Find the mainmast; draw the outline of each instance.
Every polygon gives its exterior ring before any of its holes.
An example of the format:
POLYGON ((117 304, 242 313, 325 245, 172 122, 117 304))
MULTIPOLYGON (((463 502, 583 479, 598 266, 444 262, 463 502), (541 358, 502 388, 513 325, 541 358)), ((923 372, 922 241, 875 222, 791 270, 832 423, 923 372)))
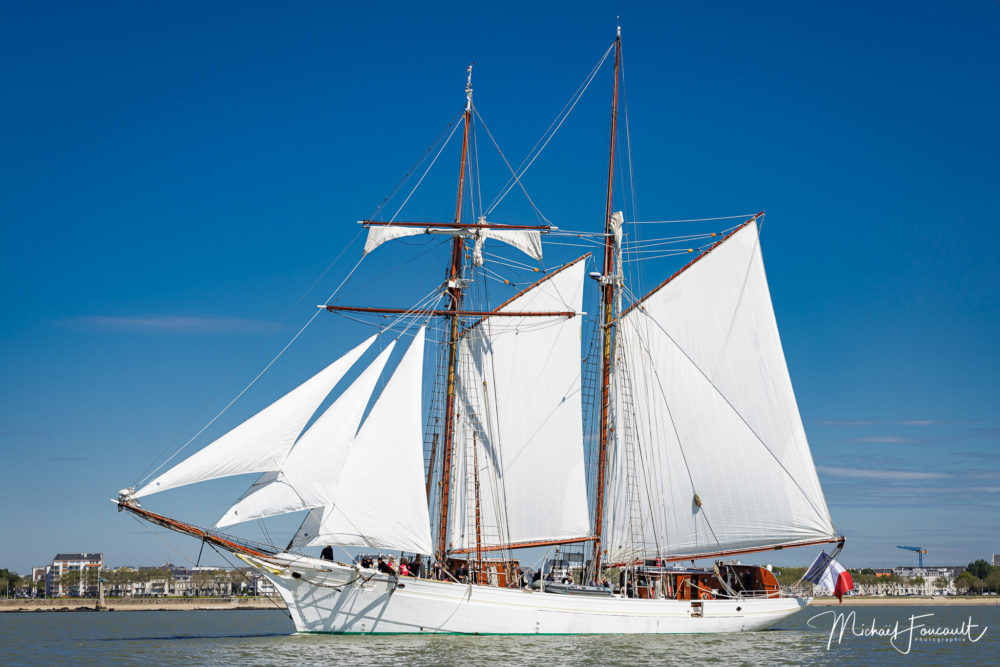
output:
MULTIPOLYGON (((461 235, 456 234, 453 239, 451 262, 449 272, 448 289, 451 299, 450 329, 444 431, 439 528, 437 547, 437 557, 442 560, 446 552, 448 531, 447 526, 450 498, 450 477, 454 438, 454 415, 456 372, 458 352, 460 310, 463 288, 462 264, 464 240, 461 235)), ((455 217, 455 224, 461 223, 463 192, 472 108, 471 63, 467 69, 468 75, 466 89, 467 100, 464 116, 464 132, 461 157, 455 217)))
POLYGON ((612 105, 611 127, 605 222, 605 241, 602 278, 602 303, 603 317, 602 336, 603 340, 602 353, 601 396, 595 513, 593 566, 595 577, 599 578, 602 548, 603 515, 609 422, 610 381, 615 293, 617 288, 614 265, 615 249, 615 235, 612 228, 612 202, 618 107, 618 77, 620 62, 620 29, 619 25, 615 45, 614 85, 612 105))

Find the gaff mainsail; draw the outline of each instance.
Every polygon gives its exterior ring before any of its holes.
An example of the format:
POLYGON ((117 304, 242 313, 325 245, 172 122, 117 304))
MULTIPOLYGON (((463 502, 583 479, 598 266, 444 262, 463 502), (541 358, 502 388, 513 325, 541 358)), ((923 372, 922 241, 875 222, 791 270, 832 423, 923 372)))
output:
POLYGON ((613 448, 609 468, 606 545, 611 563, 643 558, 695 556, 726 551, 785 545, 811 540, 837 539, 810 453, 781 346, 759 248, 757 223, 751 221, 623 313, 617 322, 613 448), (629 516, 630 503, 638 502, 642 518, 640 530, 629 516), (637 448, 631 465, 625 447, 637 448))

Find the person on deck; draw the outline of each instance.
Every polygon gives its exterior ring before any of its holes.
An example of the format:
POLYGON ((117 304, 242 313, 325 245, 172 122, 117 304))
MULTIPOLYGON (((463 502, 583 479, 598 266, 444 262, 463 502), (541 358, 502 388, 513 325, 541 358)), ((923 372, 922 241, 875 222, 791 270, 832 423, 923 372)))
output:
POLYGON ((423 576, 423 566, 420 555, 416 555, 413 560, 410 564, 410 575, 418 578, 423 576))
POLYGON ((379 556, 377 562, 377 567, 378 571, 386 574, 395 575, 394 571, 389 564, 386 563, 382 556, 379 556))
POLYGON ((321 552, 320 558, 326 560, 334 561, 334 559, 332 546, 327 545, 321 552))

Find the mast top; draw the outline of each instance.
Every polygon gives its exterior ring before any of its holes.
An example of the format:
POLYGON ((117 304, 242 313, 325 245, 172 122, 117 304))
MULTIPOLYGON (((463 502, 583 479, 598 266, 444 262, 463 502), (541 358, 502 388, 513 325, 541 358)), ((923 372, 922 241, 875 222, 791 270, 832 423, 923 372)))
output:
POLYGON ((475 64, 474 60, 467 68, 467 84, 465 90, 467 97, 466 113, 471 110, 472 100, 472 94, 473 90, 471 86, 471 77, 472 69, 475 64))

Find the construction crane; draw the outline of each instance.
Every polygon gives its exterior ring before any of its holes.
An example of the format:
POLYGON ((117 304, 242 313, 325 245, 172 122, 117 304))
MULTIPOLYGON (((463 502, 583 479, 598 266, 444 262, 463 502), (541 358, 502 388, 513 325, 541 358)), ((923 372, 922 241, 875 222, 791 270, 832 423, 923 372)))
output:
POLYGON ((923 569, 923 555, 929 552, 927 550, 920 547, 910 546, 897 546, 897 548, 914 552, 918 555, 919 567, 923 569))

